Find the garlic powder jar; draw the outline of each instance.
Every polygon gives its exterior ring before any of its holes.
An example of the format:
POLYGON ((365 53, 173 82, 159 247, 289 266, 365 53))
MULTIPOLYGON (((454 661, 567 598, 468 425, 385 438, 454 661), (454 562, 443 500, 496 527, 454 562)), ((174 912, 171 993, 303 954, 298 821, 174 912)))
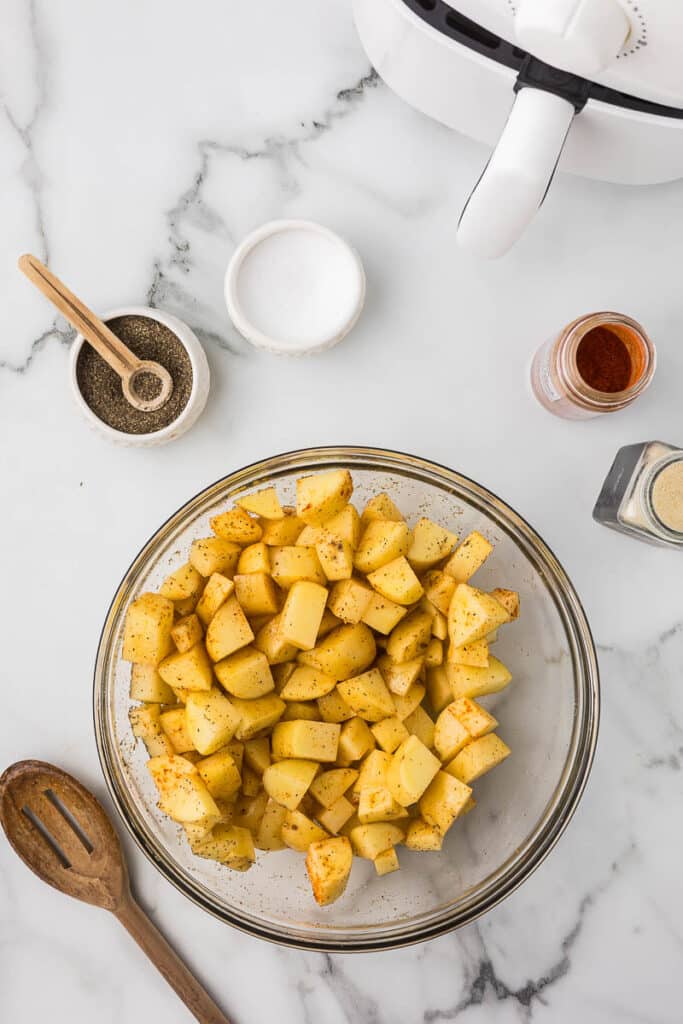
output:
POLYGON ((593 518, 601 524, 651 543, 683 548, 683 449, 657 441, 652 441, 624 447, 619 450, 603 486, 593 511, 593 518))

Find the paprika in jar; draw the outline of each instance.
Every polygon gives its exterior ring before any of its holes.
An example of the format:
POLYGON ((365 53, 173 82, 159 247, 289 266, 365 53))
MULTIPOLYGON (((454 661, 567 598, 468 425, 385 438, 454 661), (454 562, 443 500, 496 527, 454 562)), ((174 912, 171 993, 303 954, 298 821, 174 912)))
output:
POLYGON ((625 408, 644 392, 651 382, 656 367, 656 355, 654 345, 641 325, 626 315, 612 312, 600 312, 583 316, 575 320, 539 349, 533 359, 531 370, 531 385, 536 398, 549 412, 567 419, 584 419, 625 408))

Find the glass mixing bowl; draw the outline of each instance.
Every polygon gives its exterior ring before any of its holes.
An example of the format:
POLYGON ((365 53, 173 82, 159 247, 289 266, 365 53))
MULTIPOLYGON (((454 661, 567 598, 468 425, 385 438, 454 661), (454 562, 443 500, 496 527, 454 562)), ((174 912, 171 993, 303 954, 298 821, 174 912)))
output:
POLYGON ((599 680, 595 651, 586 617, 569 579, 550 550, 524 519, 486 489, 451 470, 411 456, 373 449, 340 447, 295 452, 260 462, 225 477, 190 500, 158 530, 137 556, 116 593, 104 626, 96 663, 94 694, 95 729, 101 763, 113 800, 137 844, 167 878, 198 905, 230 924, 261 937, 296 947, 332 951, 377 950, 425 940, 472 921, 512 892, 541 863, 568 823, 585 787, 596 743, 599 712, 599 680), (128 720, 130 666, 120 659, 123 621, 128 605, 140 592, 157 588, 169 571, 185 561, 191 540, 209 533, 209 518, 238 495, 274 483, 283 502, 294 504, 296 478, 332 467, 346 467, 354 474, 354 501, 360 506, 377 491, 387 491, 411 522, 425 514, 462 535, 477 528, 495 544, 495 552, 476 577, 480 587, 506 586, 520 591, 522 614, 517 622, 501 630, 495 653, 512 669, 513 681, 505 692, 483 700, 500 721, 499 733, 512 749, 512 757, 473 785, 478 806, 451 829, 440 853, 418 853, 400 848, 400 871, 378 878, 371 862, 356 859, 345 896, 328 908, 318 908, 312 897, 301 854, 287 851, 259 855, 256 866, 242 874, 192 854, 178 826, 158 811, 156 793, 145 767, 146 753, 142 743, 135 743, 128 720))

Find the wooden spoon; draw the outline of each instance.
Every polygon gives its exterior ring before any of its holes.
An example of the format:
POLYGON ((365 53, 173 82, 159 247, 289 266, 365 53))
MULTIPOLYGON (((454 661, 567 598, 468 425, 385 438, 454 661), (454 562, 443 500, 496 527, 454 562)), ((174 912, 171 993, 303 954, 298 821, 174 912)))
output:
POLYGON ((128 931, 201 1024, 231 1024, 228 1020, 132 897, 127 869, 118 837, 105 811, 92 794, 67 773, 47 763, 27 759, 10 766, 0 778, 0 822, 14 851, 41 879, 60 891, 83 901, 111 911, 128 931))
POLYGON ((43 264, 34 256, 26 254, 19 257, 18 266, 29 279, 55 306, 75 329, 82 334, 97 352, 120 377, 125 398, 136 409, 143 412, 155 411, 165 405, 173 392, 173 381, 168 371, 158 362, 140 359, 80 300, 43 264), (153 398, 143 398, 136 390, 142 374, 150 374, 159 380, 160 390, 153 398))

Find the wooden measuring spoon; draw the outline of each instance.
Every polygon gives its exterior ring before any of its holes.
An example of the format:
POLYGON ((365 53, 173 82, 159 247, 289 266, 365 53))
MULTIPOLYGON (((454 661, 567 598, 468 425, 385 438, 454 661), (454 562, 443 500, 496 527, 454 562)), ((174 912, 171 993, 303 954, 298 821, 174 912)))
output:
POLYGON ((42 263, 34 256, 26 254, 19 257, 18 266, 29 279, 53 304, 76 330, 83 335, 97 352, 120 377, 125 398, 136 409, 143 412, 155 411, 167 403, 173 391, 173 381, 168 371, 158 362, 140 359, 83 303, 42 263), (144 398, 135 390, 140 383, 142 373, 152 375, 159 381, 159 392, 152 398, 144 398))
POLYGON ((0 822, 12 847, 29 868, 43 880, 61 892, 113 912, 201 1024, 231 1024, 131 895, 127 868, 118 837, 105 811, 92 794, 67 773, 45 762, 27 759, 10 766, 0 778, 0 822))

